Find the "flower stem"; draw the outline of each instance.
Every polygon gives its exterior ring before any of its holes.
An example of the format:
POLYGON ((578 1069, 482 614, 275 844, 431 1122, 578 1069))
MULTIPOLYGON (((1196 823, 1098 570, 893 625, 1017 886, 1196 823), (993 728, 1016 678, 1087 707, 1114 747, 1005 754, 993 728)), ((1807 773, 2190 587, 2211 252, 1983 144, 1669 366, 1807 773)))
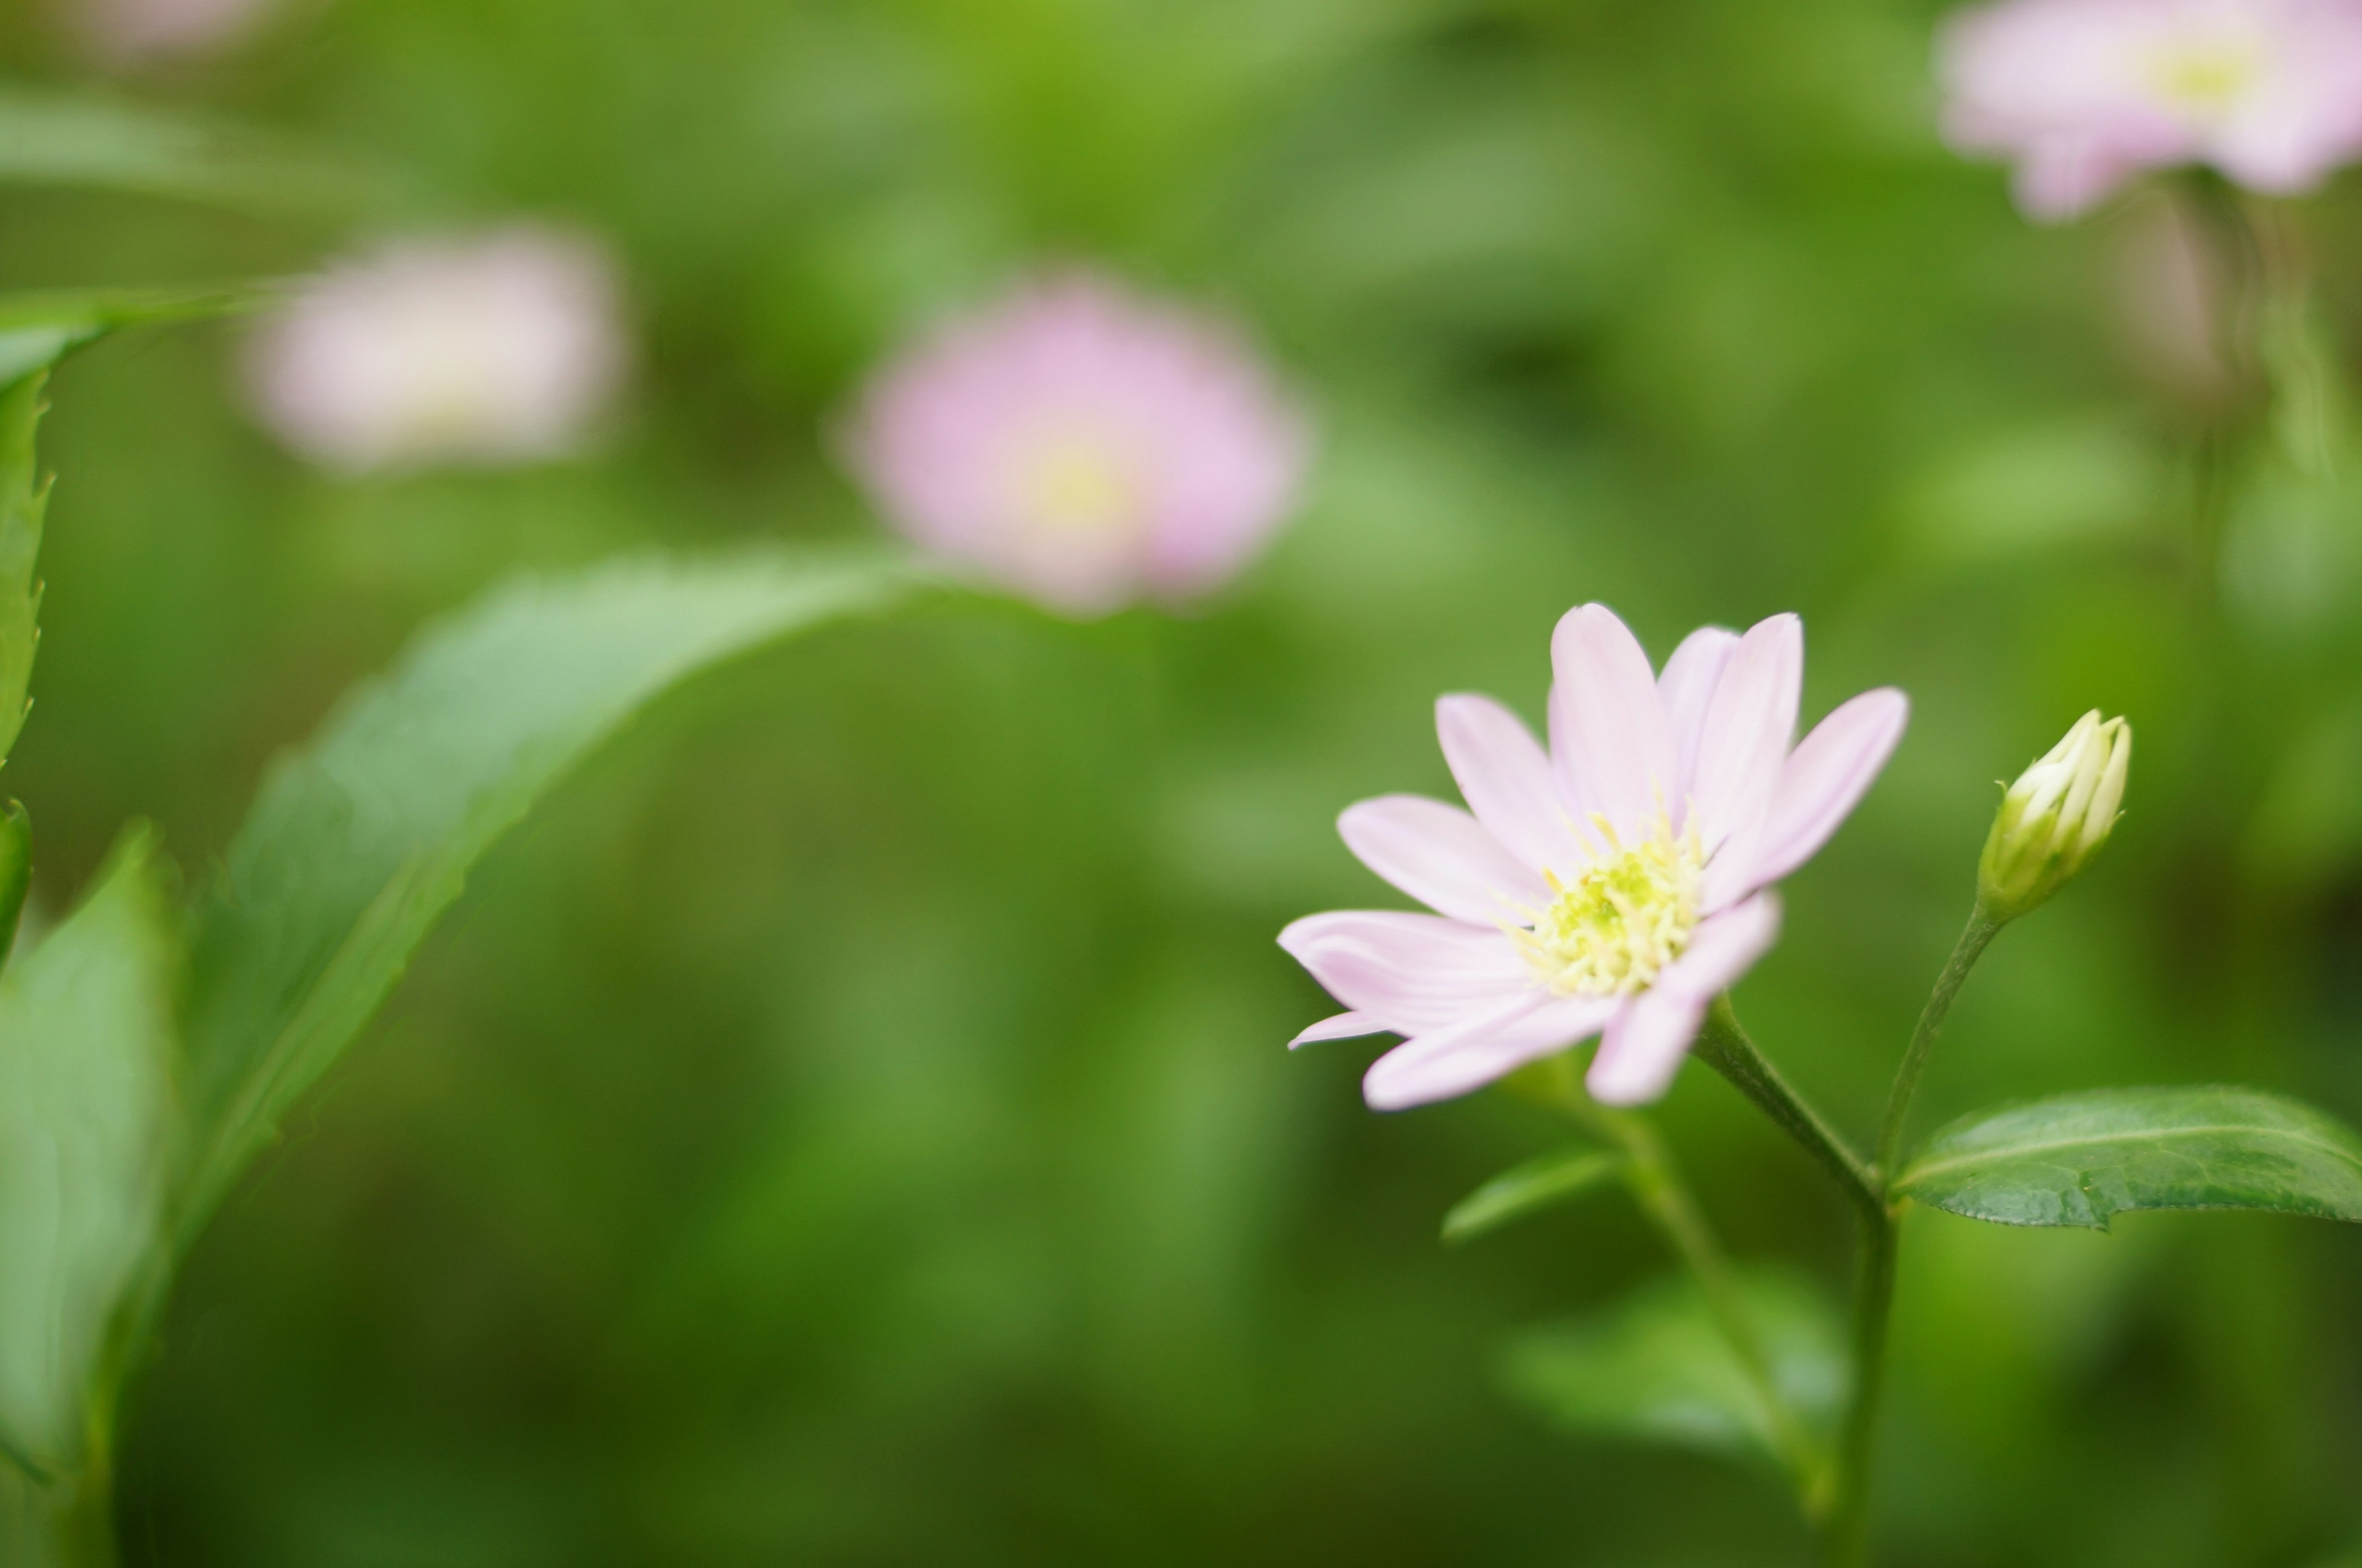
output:
POLYGON ((1783 1077, 1748 1036, 1726 995, 1715 1000, 1693 1047, 1694 1055, 1721 1074, 1821 1165, 1866 1219, 1884 1216, 1885 1197, 1873 1171, 1863 1163, 1849 1144, 1783 1077))
POLYGON ((1868 1561, 1868 1515, 1876 1425, 1883 1382, 1899 1238, 1893 1184, 1910 1104, 1962 981, 2004 923, 1990 916, 1980 900, 1931 993, 1900 1065, 1883 1118, 1871 1175, 1878 1201, 1864 1212, 1859 1240, 1852 1342, 1851 1393, 1838 1463, 1838 1492, 1828 1537, 1831 1568, 1859 1568, 1868 1561))
POLYGON ((1875 1430, 1884 1375, 1885 1350, 1893 1296, 1899 1230, 1893 1210, 1883 1209, 1874 1220, 1865 1218, 1859 1230, 1851 1352, 1851 1390, 1837 1466, 1836 1496, 1829 1525, 1828 1560, 1833 1568, 1860 1568, 1868 1562, 1868 1521, 1875 1430))
POLYGON ((1772 1446, 1794 1480, 1803 1509, 1810 1518, 1824 1516, 1835 1493, 1830 1462, 1779 1388, 1768 1351, 1722 1249, 1655 1128, 1640 1115, 1599 1106, 1582 1090, 1569 1066, 1555 1076, 1552 1099, 1576 1122, 1613 1142, 1626 1155, 1625 1181, 1641 1212, 1658 1229, 1688 1270, 1717 1327, 1752 1384, 1766 1415, 1772 1446))
POLYGON ((1894 1173, 1911 1101, 1930 1058, 1937 1036, 1962 982, 2003 923, 1991 917, 1981 900, 1974 910, 1921 1014, 1889 1095, 1873 1160, 1882 1200, 1894 1173))

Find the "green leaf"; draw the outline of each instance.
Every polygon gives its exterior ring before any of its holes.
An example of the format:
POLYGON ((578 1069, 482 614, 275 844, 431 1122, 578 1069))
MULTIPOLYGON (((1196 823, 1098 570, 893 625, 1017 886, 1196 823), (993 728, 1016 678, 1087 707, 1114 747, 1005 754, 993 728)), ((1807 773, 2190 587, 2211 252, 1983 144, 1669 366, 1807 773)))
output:
MULTIPOLYGON (((1722 1452, 1775 1454, 1772 1415, 1694 1286, 1684 1278, 1657 1282, 1592 1319, 1526 1331, 1509 1343, 1501 1370, 1507 1391, 1565 1429, 1582 1433, 1722 1452)), ((1782 1394, 1808 1428, 1832 1429, 1843 1401, 1847 1380, 1843 1334, 1836 1315, 1815 1286, 1784 1274, 1766 1271, 1744 1274, 1738 1282, 1782 1394)))
POLYGON ((389 676, 350 693, 308 745, 277 762, 197 917, 188 1025, 192 1106, 202 1150, 177 1224, 184 1245, 298 1095, 321 1074, 376 1009, 436 919, 460 892, 469 867, 555 782, 642 706, 680 679, 769 640, 883 606, 918 581, 907 567, 879 555, 769 552, 696 564, 644 561, 608 567, 571 580, 520 582, 420 637, 389 676))
POLYGON ((127 834, 86 902, 0 978, 0 1445, 32 1470, 69 1469, 81 1459, 89 1393, 109 1386, 108 1354, 118 1312, 159 1238, 174 1122, 172 1020, 173 931, 153 867, 151 834, 138 828, 127 834))
POLYGON ((12 86, 0 87, 0 182, 110 189, 269 212, 341 211, 353 209, 384 190, 384 178, 297 149, 257 130, 176 115, 124 101, 12 86))
POLYGON ((2362 1221, 2362 1138, 2329 1115, 2293 1100, 2243 1088, 2122 1088, 2067 1096, 1966 1117, 1940 1130, 1904 1168, 1895 1190, 1922 1203, 1967 1217, 2015 1225, 2106 1228, 2114 1215, 2128 1210, 2224 1208, 2258 1209, 2362 1221))
POLYGON ((1626 1163, 1622 1155, 1594 1148, 1579 1146, 1550 1154, 1511 1169, 1484 1184, 1448 1213, 1442 1223, 1442 1239, 1450 1244, 1467 1242, 1538 1210, 1576 1197, 1620 1175, 1626 1163))
POLYGON ((215 290, 76 292, 0 296, 0 762, 10 753, 27 715, 30 678, 39 639, 38 616, 41 591, 37 570, 49 489, 39 474, 36 443, 47 369, 68 350, 127 325, 210 315, 248 307, 258 297, 250 293, 215 290))
MULTIPOLYGON (((0 391, 0 762, 10 753, 28 713, 29 682, 39 639, 38 618, 40 591, 37 569, 46 507, 47 486, 38 479, 35 432, 42 408, 43 374, 38 371, 0 391)), ((5 353, 6 337, 0 335, 0 353, 5 353)))
POLYGON ((266 298, 259 290, 239 288, 170 290, 59 291, 0 295, 0 387, 47 368, 69 350, 125 326, 230 314, 255 308, 266 298))

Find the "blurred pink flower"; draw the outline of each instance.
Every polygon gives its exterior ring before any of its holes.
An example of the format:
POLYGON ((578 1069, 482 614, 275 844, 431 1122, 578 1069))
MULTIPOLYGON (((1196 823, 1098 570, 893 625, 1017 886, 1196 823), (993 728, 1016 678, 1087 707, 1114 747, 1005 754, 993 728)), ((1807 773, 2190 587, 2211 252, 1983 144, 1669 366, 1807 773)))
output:
POLYGON ((1586 1082, 1597 1100, 1620 1106, 1657 1099, 1669 1086, 1712 999, 1737 980, 1776 938, 1780 908, 1767 888, 1809 858, 1843 822, 1882 767, 1907 722, 1907 700, 1891 688, 1864 692, 1837 709, 1792 751, 1804 660, 1802 622, 1786 613, 1762 621, 1743 635, 1707 626, 1684 640, 1658 677, 1627 626, 1603 605, 1585 604, 1563 616, 1554 635, 1548 754, 1511 712, 1483 696, 1445 696, 1437 706, 1442 750, 1470 810, 1412 795, 1385 797, 1353 805, 1340 819, 1341 836, 1368 867, 1438 912, 1348 911, 1314 915, 1289 924, 1279 942, 1351 1010, 1309 1027, 1292 1044, 1390 1031, 1407 1038, 1368 1070, 1363 1092, 1374 1110, 1404 1108, 1460 1095, 1594 1035, 1605 1033, 1586 1082))
POLYGON ((303 288, 251 340, 247 370, 259 417, 292 448, 328 467, 351 471, 440 464, 508 465, 562 456, 577 448, 619 389, 630 359, 614 270, 603 248, 581 236, 522 224, 469 237, 403 239, 335 266, 303 288))
POLYGON ((163 56, 200 53, 237 42, 256 28, 282 0, 66 0, 72 27, 106 61, 126 63, 163 56))
POLYGON ((2032 216, 2051 221, 2080 214, 2142 169, 2193 162, 2211 164, 2241 184, 2268 193, 2301 192, 2362 149, 2362 0, 2003 0, 1951 18, 1938 39, 1938 73, 1947 96, 1943 129, 1956 149, 2013 159, 2018 204, 2032 216))
POLYGON ((1105 277, 1076 272, 1034 281, 988 310, 951 324, 884 368, 863 392, 844 442, 850 464, 889 522, 926 548, 1069 614, 1101 614, 1144 595, 1172 602, 1213 588, 1240 569, 1285 518, 1295 499, 1309 447, 1306 424, 1243 341, 1224 326, 1175 306, 1141 298, 1105 277))

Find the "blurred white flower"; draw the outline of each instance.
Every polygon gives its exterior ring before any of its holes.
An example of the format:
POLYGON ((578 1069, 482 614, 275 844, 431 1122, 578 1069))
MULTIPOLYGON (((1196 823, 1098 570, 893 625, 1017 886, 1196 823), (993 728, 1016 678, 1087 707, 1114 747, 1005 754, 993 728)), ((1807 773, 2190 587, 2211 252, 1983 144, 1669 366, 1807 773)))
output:
POLYGON ((69 23, 104 60, 127 64, 151 58, 199 53, 234 44, 257 28, 283 0, 64 0, 69 23))
POLYGON ((521 225, 468 237, 402 239, 335 266, 305 285, 250 341, 248 377, 258 414, 289 447, 321 464, 347 471, 444 464, 509 465, 563 456, 579 448, 618 392, 631 359, 615 270, 604 248, 580 235, 521 225))
POLYGON ((1294 503, 1308 450, 1306 424, 1246 344, 1226 326, 1080 272, 1032 282, 984 313, 956 322, 887 366, 866 390, 845 443, 854 469, 889 523, 924 547, 1068 613, 1102 614, 1141 596, 1183 599, 1225 581, 1261 548, 1294 503))
POLYGON ((2362 0, 2003 0, 1952 18, 1939 39, 1938 72, 1946 94, 1944 133, 1959 151, 2002 155, 2015 161, 2017 202, 2031 216, 2059 220, 2085 210, 2143 169, 2201 162, 2257 191, 2290 193, 2308 188, 2362 150, 2362 0))

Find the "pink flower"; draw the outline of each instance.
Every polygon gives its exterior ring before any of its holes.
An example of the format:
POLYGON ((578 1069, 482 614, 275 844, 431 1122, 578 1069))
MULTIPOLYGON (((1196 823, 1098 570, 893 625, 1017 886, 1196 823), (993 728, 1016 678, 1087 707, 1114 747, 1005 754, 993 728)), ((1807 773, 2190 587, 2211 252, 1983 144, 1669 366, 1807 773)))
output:
POLYGON ((1505 707, 1481 696, 1445 696, 1437 706, 1441 748, 1471 811, 1416 796, 1388 796, 1353 805, 1340 818, 1341 835, 1367 867, 1438 913, 1347 911, 1308 916, 1283 932, 1280 944, 1352 1010, 1308 1028, 1292 1044, 1390 1031, 1407 1038, 1369 1069, 1363 1090, 1374 1110, 1399 1109, 1460 1095, 1598 1033, 1605 1037, 1586 1079, 1593 1096, 1609 1105, 1650 1102, 1667 1089, 1711 1000, 1744 973, 1775 939, 1780 909, 1767 888, 1809 858, 1842 823, 1882 768, 1907 722, 1907 701, 1892 688, 1865 692, 1835 710, 1793 751, 1803 664, 1802 622, 1788 613, 1762 621, 1742 636, 1709 626, 1686 638, 1657 677, 1631 632, 1606 607, 1587 603, 1563 616, 1553 636, 1549 753, 1505 707))
POLYGON ((400 240, 336 266, 301 290, 251 343, 248 369, 253 400, 262 421, 292 448, 326 466, 349 471, 440 464, 505 465, 558 458, 577 449, 620 388, 630 358, 614 269, 604 249, 586 237, 521 224, 478 235, 400 240))
POLYGON ((71 0, 72 23, 95 50, 110 62, 127 64, 166 56, 199 53, 234 44, 254 30, 281 0, 71 0))
POLYGON ((2035 218, 2061 219, 2082 212, 2144 168, 2206 162, 2244 185, 2270 193, 2301 192, 2362 150, 2362 0, 2004 0, 1953 18, 1938 39, 1938 73, 1948 99, 1943 122, 1947 138, 1958 150, 2013 158, 2018 204, 2035 218))
POLYGON ((884 369, 864 392, 844 445, 855 472, 890 524, 929 550, 1068 613, 1102 614, 1144 594, 1171 602, 1224 582, 1258 551, 1292 506, 1308 452, 1306 425, 1242 341, 1224 327, 1172 306, 1143 300, 1101 276, 1071 274, 1033 282, 986 312, 954 322, 884 369))

